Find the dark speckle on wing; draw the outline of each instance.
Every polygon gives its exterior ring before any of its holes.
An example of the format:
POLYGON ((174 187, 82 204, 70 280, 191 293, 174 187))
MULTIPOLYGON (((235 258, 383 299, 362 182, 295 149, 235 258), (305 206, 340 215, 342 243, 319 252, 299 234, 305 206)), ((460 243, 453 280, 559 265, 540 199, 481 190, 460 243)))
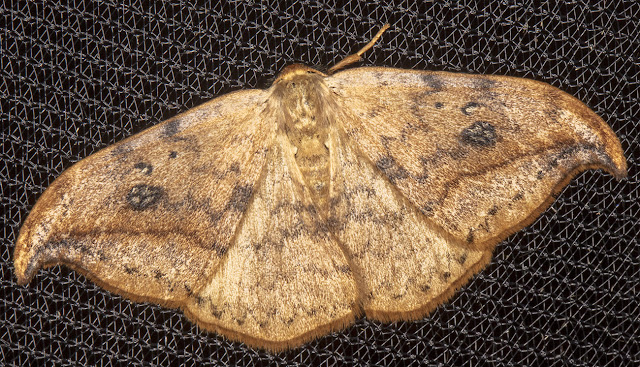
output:
POLYGON ((126 196, 126 200, 132 209, 137 210, 144 210, 149 208, 155 205, 161 198, 164 194, 164 189, 161 187, 142 184, 139 184, 130 189, 126 196))
POLYGON ((144 162, 138 162, 133 166, 143 174, 148 176, 149 174, 150 176, 153 171, 153 167, 151 164, 144 162))
POLYGON ((496 128, 491 123, 484 121, 476 121, 471 125, 464 129, 460 134, 460 140, 465 144, 477 147, 489 147, 495 145, 497 140, 496 128))
POLYGON ((230 199, 228 203, 228 208, 236 210, 242 212, 246 209, 253 192, 253 187, 250 185, 238 185, 234 187, 234 188, 230 199))
POLYGON ((178 133, 179 132, 180 124, 180 119, 176 119, 166 122, 162 129, 162 135, 166 137, 170 137, 178 133))

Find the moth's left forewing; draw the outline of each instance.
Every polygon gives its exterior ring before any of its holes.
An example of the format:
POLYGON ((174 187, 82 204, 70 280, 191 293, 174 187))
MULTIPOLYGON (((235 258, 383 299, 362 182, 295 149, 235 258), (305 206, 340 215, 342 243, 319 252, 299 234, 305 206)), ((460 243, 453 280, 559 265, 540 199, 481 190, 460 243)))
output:
POLYGON ((550 202, 551 195, 559 190, 575 173, 588 168, 601 168, 619 177, 626 175, 626 163, 618 139, 606 123, 577 99, 547 84, 519 78, 484 76, 439 72, 428 72, 381 68, 355 68, 326 78, 326 83, 341 102, 348 117, 341 127, 360 150, 424 215, 460 242, 472 246, 490 246, 524 225, 550 202))
POLYGON ((41 196, 21 228, 14 255, 15 270, 19 282, 26 283, 40 267, 63 263, 81 272, 108 289, 136 300, 150 300, 165 304, 178 305, 197 291, 215 269, 227 250, 259 179, 275 130, 273 121, 263 116, 266 96, 262 90, 247 90, 222 96, 106 148, 80 161, 61 174, 41 196))

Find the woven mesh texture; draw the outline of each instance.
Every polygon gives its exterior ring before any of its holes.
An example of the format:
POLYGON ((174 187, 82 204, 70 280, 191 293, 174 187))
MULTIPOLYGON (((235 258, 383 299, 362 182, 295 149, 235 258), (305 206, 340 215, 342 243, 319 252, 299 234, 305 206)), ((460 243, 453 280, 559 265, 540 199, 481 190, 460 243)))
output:
POLYGON ((478 4, 471 1, 428 1, 418 5, 409 0, 392 5, 305 1, 288 5, 271 2, 231 1, 213 5, 195 5, 191 2, 76 1, 39 3, 7 1, 0 10, 1 33, 0 78, 2 140, 0 174, 4 228, 0 250, 0 358, 5 365, 16 366, 284 365, 581 366, 640 366, 640 220, 639 179, 640 139, 640 5, 636 0, 600 2, 572 1, 554 2, 514 0, 478 4), (89 154, 217 96, 234 90, 268 86, 277 72, 296 60, 311 65, 329 65, 361 47, 385 21, 393 26, 360 64, 518 76, 547 82, 578 97, 607 121, 620 138, 630 167, 628 179, 620 182, 601 172, 591 170, 576 177, 535 223, 499 244, 492 262, 448 302, 423 319, 415 322, 381 323, 360 319, 352 326, 290 351, 271 355, 199 330, 179 312, 144 303, 133 303, 101 289, 74 271, 58 266, 40 272, 28 286, 16 286, 11 257, 19 228, 42 191, 65 169, 89 154))

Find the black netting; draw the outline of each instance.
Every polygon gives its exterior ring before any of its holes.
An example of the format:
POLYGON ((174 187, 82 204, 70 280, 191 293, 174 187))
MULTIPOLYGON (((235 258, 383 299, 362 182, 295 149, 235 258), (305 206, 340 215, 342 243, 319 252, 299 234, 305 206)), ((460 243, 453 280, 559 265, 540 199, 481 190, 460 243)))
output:
POLYGON ((2 141, 0 173, 4 230, 0 250, 1 288, 0 357, 6 365, 112 365, 135 366, 162 365, 372 365, 562 366, 640 366, 640 214, 638 161, 640 157, 640 5, 636 0, 591 2, 492 1, 482 6, 471 1, 379 4, 350 1, 343 5, 310 1, 286 5, 237 1, 205 6, 181 2, 87 2, 8 2, 0 10, 1 33, 0 76, 2 141), (104 147, 221 94, 243 88, 266 87, 277 72, 294 60, 313 65, 329 65, 362 46, 385 21, 393 25, 361 64, 519 76, 547 82, 578 97, 602 116, 619 136, 629 162, 629 178, 621 183, 600 172, 590 171, 576 177, 541 218, 497 247, 493 262, 448 302, 420 321, 385 324, 361 319, 355 325, 288 352, 270 355, 201 331, 178 312, 147 304, 133 303, 103 290, 75 272, 59 266, 40 272, 27 287, 16 286, 11 257, 19 228, 42 191, 71 164, 104 147))

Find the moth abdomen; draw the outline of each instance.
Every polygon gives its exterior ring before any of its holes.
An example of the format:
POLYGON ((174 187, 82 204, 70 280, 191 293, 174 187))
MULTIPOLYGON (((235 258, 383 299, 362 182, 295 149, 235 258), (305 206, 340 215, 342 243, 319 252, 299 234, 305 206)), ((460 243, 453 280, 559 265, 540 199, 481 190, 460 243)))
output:
POLYGON ((329 170, 329 158, 330 154, 327 144, 329 136, 329 127, 333 123, 330 105, 335 105, 323 80, 322 74, 303 65, 293 65, 284 70, 273 85, 273 96, 279 100, 282 111, 280 124, 294 150, 295 161, 314 202, 322 212, 326 212, 326 207, 330 177, 329 170))

